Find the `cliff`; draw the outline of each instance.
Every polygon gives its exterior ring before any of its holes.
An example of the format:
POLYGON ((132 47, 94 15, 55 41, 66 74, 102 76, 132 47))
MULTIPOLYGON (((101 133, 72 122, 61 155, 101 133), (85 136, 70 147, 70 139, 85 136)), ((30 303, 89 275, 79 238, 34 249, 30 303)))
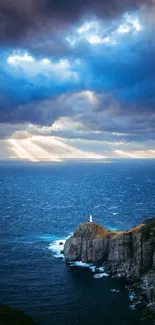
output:
POLYGON ((81 261, 88 263, 99 263, 105 267, 105 271, 117 277, 129 279, 134 282, 140 280, 141 282, 141 288, 146 294, 148 301, 154 301, 155 293, 155 218, 147 220, 143 223, 129 230, 120 232, 110 231, 104 228, 98 224, 89 222, 81 224, 79 226, 73 235, 66 242, 64 248, 64 254, 66 262, 81 261))

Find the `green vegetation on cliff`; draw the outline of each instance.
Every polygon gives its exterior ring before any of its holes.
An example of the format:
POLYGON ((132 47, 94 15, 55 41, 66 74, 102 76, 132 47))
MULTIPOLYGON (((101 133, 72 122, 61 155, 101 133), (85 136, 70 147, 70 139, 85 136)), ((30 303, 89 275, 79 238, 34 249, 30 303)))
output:
POLYGON ((0 325, 37 325, 36 322, 34 322, 30 316, 26 315, 23 311, 15 310, 10 307, 6 306, 0 306, 0 325))

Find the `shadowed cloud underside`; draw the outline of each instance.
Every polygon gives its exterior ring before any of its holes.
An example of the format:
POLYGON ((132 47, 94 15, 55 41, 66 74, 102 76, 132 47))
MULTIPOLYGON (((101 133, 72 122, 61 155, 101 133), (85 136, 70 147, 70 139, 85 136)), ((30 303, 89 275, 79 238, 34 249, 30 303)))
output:
POLYGON ((112 0, 107 2, 87 0, 83 1, 79 0, 74 4, 69 0, 61 2, 51 1, 30 0, 23 2, 16 0, 10 0, 6 2, 0 0, 0 11, 1 21, 0 42, 1 46, 0 63, 0 159, 9 158, 27 159, 33 161, 47 160, 57 161, 70 158, 92 158, 96 159, 100 157, 137 158, 155 158, 155 79, 154 75, 155 63, 155 44, 154 40, 155 24, 155 5, 152 1, 112 0))

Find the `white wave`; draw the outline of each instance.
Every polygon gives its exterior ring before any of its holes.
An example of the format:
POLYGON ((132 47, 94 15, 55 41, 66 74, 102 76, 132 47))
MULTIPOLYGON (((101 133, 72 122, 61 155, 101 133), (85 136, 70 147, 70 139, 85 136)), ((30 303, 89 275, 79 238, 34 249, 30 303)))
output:
POLYGON ((66 240, 55 240, 57 241, 53 241, 49 246, 49 250, 50 250, 54 253, 54 257, 61 258, 63 258, 64 257, 62 252, 64 248, 64 245, 66 240))
MULTIPOLYGON (((108 274, 104 272, 104 267, 102 266, 97 266, 91 263, 85 263, 81 261, 74 261, 76 262, 71 262, 70 265, 71 267, 75 267, 88 268, 92 273, 96 273, 94 276, 94 278, 99 278, 106 277, 110 276, 108 274)), ((59 239, 52 242, 49 246, 49 250, 50 250, 54 253, 54 257, 59 258, 63 258, 64 260, 64 253, 63 255, 64 246, 66 241, 72 234, 69 235, 69 236, 64 239, 59 239)))
POLYGON ((72 233, 70 233, 70 235, 65 238, 61 239, 56 239, 58 240, 53 241, 50 243, 48 249, 49 247, 49 251, 50 249, 54 254, 53 256, 57 258, 63 258, 64 260, 64 256, 62 252, 64 250, 64 246, 67 239, 72 236, 72 233))
POLYGON ((113 216, 120 214, 117 212, 115 212, 111 214, 115 215, 113 216))
POLYGON ((110 205, 109 210, 115 210, 119 207, 115 205, 111 206, 110 205))
POLYGON ((104 273, 104 267, 99 267, 91 263, 92 264, 88 263, 85 263, 81 261, 74 261, 76 262, 71 262, 70 265, 71 267, 75 266, 73 267, 89 268, 92 273, 96 273, 97 271, 97 274, 103 273, 105 274, 107 273, 104 273))
POLYGON ((80 267, 85 268, 91 268, 89 269, 96 267, 91 264, 82 262, 83 261, 74 261, 76 262, 72 262, 71 261, 70 266, 80 267))
POLYGON ((104 273, 104 267, 102 266, 103 267, 98 267, 97 270, 98 271, 102 273, 103 271, 104 273))
POLYGON ((111 292, 114 292, 119 293, 121 291, 118 289, 111 289, 111 292))
POLYGON ((135 310, 136 308, 135 304, 130 304, 129 307, 130 309, 135 310))
POLYGON ((104 272, 104 273, 95 274, 94 277, 94 278, 98 279, 99 278, 106 277, 110 276, 108 274, 104 272))
POLYGON ((94 265, 92 266, 90 266, 90 268, 91 272, 95 273, 96 269, 96 266, 94 265))
POLYGON ((129 295, 129 300, 132 302, 135 298, 135 294, 132 290, 129 295))

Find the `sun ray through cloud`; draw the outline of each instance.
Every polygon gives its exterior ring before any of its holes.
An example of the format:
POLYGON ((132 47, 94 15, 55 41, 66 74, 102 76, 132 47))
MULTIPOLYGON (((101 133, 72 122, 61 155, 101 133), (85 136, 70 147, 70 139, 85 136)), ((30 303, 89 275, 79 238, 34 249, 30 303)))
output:
POLYGON ((29 160, 33 162, 46 161, 61 162, 65 159, 102 159, 106 158, 102 155, 91 152, 81 150, 69 144, 63 139, 58 138, 54 137, 36 136, 32 136, 34 137, 23 139, 9 139, 8 141, 12 146, 11 145, 11 150, 16 154, 18 159, 19 158, 29 160))
POLYGON ((8 140, 11 145, 12 143, 13 149, 13 151, 15 151, 19 158, 27 159, 33 162, 37 162, 38 160, 32 155, 28 152, 28 150, 23 147, 22 143, 21 143, 15 139, 10 139, 8 140))
POLYGON ((49 8, 47 15, 46 4, 36 0, 29 0, 25 2, 14 0, 10 11, 9 7, 10 1, 1 2, 0 6, 3 24, 0 35, 1 46, 0 79, 0 158, 4 159, 13 156, 34 161, 75 158, 84 157, 106 157, 110 156, 135 158, 140 157, 154 157, 155 141, 155 104, 154 95, 155 91, 154 68, 155 49, 153 36, 155 29, 154 17, 155 7, 153 2, 145 3, 141 0, 133 0, 121 2, 117 0, 106 2, 98 0, 95 3, 89 0, 87 4, 79 2, 73 5, 77 9, 73 12, 69 4, 70 0, 66 0, 68 4, 59 17, 59 10, 49 8), (21 14, 25 18, 22 25, 20 20, 21 14), (38 4, 36 12, 33 5, 36 1, 38 4), (119 151, 115 151, 116 144, 119 151))

